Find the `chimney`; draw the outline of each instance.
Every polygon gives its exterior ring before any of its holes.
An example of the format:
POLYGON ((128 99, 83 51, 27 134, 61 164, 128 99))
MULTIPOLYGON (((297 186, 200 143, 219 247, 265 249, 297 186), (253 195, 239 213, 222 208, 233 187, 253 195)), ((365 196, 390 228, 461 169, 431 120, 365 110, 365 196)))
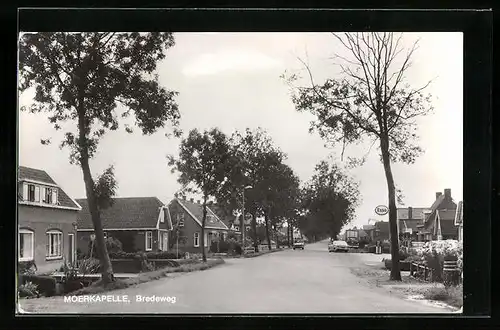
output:
POLYGON ((196 203, 199 204, 200 204, 200 200, 197 200, 196 203))
POLYGON ((443 194, 440 192, 436 192, 436 200, 443 194))
POLYGON ((194 198, 190 198, 190 202, 193 203, 194 203, 194 198))
POLYGON ((449 189, 444 189, 444 194, 446 199, 451 199, 451 189, 447 188, 449 189))
POLYGON ((176 198, 178 198, 178 193, 175 193, 174 196, 176 198))
POLYGON ((413 218, 412 215, 412 207, 408 207, 408 219, 412 219, 413 218))
POLYGON ((208 204, 210 206, 214 205, 213 204, 213 201, 209 201, 208 204))

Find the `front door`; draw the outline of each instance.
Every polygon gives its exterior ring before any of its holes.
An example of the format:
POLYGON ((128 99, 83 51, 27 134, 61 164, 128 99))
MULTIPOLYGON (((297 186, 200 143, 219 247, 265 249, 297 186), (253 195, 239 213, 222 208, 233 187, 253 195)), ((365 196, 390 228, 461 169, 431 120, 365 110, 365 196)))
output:
POLYGON ((168 249, 168 233, 164 232, 161 233, 162 237, 162 243, 163 251, 167 251, 168 249))
POLYGON ((75 260, 75 245, 74 234, 69 234, 68 236, 69 240, 68 245, 69 245, 68 252, 68 259, 71 265, 72 264, 73 264, 75 260))

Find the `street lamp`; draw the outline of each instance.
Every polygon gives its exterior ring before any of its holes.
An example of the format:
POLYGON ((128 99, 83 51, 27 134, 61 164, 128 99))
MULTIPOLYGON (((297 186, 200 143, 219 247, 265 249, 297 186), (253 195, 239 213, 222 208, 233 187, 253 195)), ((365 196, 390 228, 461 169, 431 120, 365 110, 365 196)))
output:
POLYGON ((242 213, 241 225, 240 227, 242 231, 242 242, 243 254, 244 252, 246 240, 245 241, 246 237, 245 215, 245 190, 253 188, 252 186, 248 185, 243 188, 243 193, 242 191, 243 196, 242 213))

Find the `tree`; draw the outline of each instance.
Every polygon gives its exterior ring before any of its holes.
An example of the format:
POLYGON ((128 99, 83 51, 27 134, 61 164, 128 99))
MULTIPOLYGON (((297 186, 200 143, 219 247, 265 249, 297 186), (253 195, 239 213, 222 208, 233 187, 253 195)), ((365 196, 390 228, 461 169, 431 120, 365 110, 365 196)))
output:
POLYGON ((349 223, 355 216, 355 209, 359 205, 360 201, 358 185, 355 181, 342 171, 336 163, 330 164, 326 161, 321 161, 315 168, 315 173, 309 182, 307 182, 302 192, 302 197, 303 207, 307 210, 306 215, 307 221, 315 224, 307 228, 316 235, 336 237, 340 231, 342 227, 349 223))
POLYGON ((221 185, 216 197, 218 203, 226 214, 232 214, 233 210, 242 210, 242 192, 243 188, 249 185, 253 187, 245 192, 245 210, 252 215, 252 228, 254 247, 258 252, 257 227, 257 218, 264 215, 263 198, 264 194, 267 194, 268 185, 263 182, 271 165, 282 161, 286 155, 274 145, 272 139, 268 136, 266 131, 261 128, 253 130, 247 128, 244 133, 237 131, 233 133, 229 141, 231 146, 230 153, 230 163, 229 178, 221 185))
MULTIPOLYGON (((179 134, 177 127, 180 116, 177 105, 174 100, 176 93, 160 86, 158 76, 154 75, 158 62, 164 59, 166 50, 174 45, 174 36, 170 33, 59 33, 26 33, 21 36, 19 48, 19 79, 21 92, 33 87, 36 92, 32 105, 20 109, 34 113, 44 111, 50 113, 49 120, 57 131, 62 129, 62 122, 71 121, 76 123, 76 130, 68 129, 60 147, 70 147, 70 163, 79 165, 82 169, 88 204, 96 236, 97 247, 101 262, 102 281, 106 283, 113 280, 113 273, 105 243, 99 211, 89 161, 94 156, 100 139, 109 130, 113 131, 119 128, 118 118, 133 115, 137 126, 141 129, 143 134, 152 134, 168 122, 173 126, 175 135, 179 134), (120 115, 116 110, 122 110, 120 115)), ((132 128, 128 125, 124 125, 127 132, 132 133, 132 128)), ((42 140, 43 145, 50 143, 50 139, 42 140)))
MULTIPOLYGON (((310 129, 317 131, 331 145, 342 144, 342 157, 347 144, 360 142, 367 138, 373 138, 372 144, 378 141, 381 161, 384 167, 388 190, 389 217, 391 241, 392 268, 390 278, 394 280, 401 280, 398 256, 399 249, 397 228, 396 189, 391 167, 391 163, 398 161, 410 164, 424 151, 417 144, 418 137, 416 133, 417 125, 414 118, 428 114, 432 109, 430 95, 425 96, 423 92, 430 82, 421 87, 413 88, 406 82, 406 73, 411 64, 411 58, 417 47, 418 41, 404 53, 405 48, 402 44, 402 34, 386 33, 349 33, 339 34, 333 33, 341 48, 347 52, 346 56, 336 53, 335 58, 341 60, 339 76, 335 78, 328 79, 322 84, 317 84, 308 65, 301 59, 310 81, 310 87, 296 87, 297 75, 288 76, 288 81, 294 92, 292 98, 297 111, 307 111, 317 116, 310 129)), ((361 165, 365 159, 352 161, 361 165)))
POLYGON ((196 129, 190 131, 188 137, 182 140, 179 153, 179 157, 176 159, 172 156, 168 156, 168 165, 172 167, 172 172, 180 172, 178 182, 187 187, 186 189, 192 192, 200 192, 203 196, 203 213, 201 231, 201 241, 200 248, 202 252, 203 262, 206 262, 205 237, 205 227, 207 212, 207 202, 210 197, 216 195, 219 188, 228 178, 228 174, 231 168, 229 148, 229 144, 226 135, 218 129, 215 128, 201 133, 196 129), (192 189, 189 185, 195 186, 192 189))

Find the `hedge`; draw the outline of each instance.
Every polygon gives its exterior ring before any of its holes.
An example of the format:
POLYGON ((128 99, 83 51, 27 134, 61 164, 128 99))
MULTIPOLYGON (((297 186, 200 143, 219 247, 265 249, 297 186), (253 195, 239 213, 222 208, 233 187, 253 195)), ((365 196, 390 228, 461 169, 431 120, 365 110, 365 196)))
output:
MULTIPOLYGON (((140 258, 144 256, 148 259, 177 259, 177 253, 173 252, 162 251, 158 252, 132 252, 132 253, 120 251, 121 252, 115 252, 109 253, 110 259, 133 259, 140 258)), ((185 252, 179 251, 179 258, 185 258, 185 252)))

